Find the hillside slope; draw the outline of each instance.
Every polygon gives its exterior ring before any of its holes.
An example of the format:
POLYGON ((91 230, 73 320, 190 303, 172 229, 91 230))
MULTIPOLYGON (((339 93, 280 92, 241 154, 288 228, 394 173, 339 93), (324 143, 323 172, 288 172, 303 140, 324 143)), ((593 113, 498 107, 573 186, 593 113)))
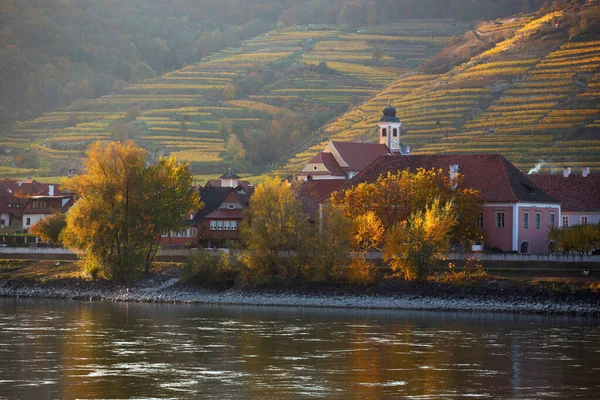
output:
POLYGON ((40 175, 64 175, 70 167, 77 166, 87 145, 93 141, 132 139, 147 148, 153 156, 169 154, 191 162, 195 174, 220 173, 233 161, 237 171, 251 171, 259 173, 277 166, 284 154, 293 154, 312 140, 311 133, 329 119, 346 111, 351 104, 357 104, 370 98, 411 68, 420 66, 448 44, 452 36, 462 34, 470 26, 451 20, 412 20, 399 23, 373 26, 356 31, 342 30, 330 25, 302 26, 278 30, 241 42, 240 46, 216 53, 200 62, 143 82, 129 85, 113 94, 77 103, 66 109, 47 113, 33 120, 17 123, 2 138, 0 144, 4 153, 0 160, 0 172, 7 176, 40 175), (245 148, 246 157, 225 144, 235 133, 245 148))
MULTIPOLYGON (((387 102, 392 101, 404 126, 403 141, 412 147, 413 154, 450 153, 501 153, 525 171, 536 166, 546 173, 566 166, 590 166, 596 173, 600 170, 600 8, 594 1, 573 3, 563 8, 482 23, 439 54, 437 65, 432 59, 419 73, 399 79, 366 103, 350 111, 323 128, 322 140, 374 140, 376 136, 375 124, 387 102), (461 56, 484 49, 445 73, 434 74, 436 65, 443 71, 445 67, 460 60, 461 56), (495 38, 496 44, 490 45, 489 38, 495 38)), ((307 160, 323 148, 324 141, 293 157, 279 173, 285 175, 298 172, 307 160)))

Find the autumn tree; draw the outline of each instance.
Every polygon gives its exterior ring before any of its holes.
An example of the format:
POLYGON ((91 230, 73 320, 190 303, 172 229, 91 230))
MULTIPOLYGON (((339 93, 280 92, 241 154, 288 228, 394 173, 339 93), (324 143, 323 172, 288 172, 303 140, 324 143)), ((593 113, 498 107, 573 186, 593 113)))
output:
POLYGON ((91 274, 101 274, 109 278, 124 280, 131 280, 147 269, 156 254, 157 242, 162 232, 181 229, 186 214, 200 205, 197 194, 191 190, 192 178, 187 169, 187 165, 178 163, 173 159, 160 159, 157 164, 146 166, 146 150, 135 147, 133 142, 111 142, 107 144, 98 142, 89 146, 84 163, 85 172, 64 182, 63 187, 74 192, 79 199, 69 212, 66 219, 67 225, 61 236, 63 242, 67 247, 77 251, 83 262, 84 271, 91 274))
POLYGON ((223 98, 227 100, 233 100, 236 98, 237 94, 237 88, 232 83, 228 83, 224 86, 223 93, 223 98))
POLYGON ((338 209, 331 207, 324 207, 321 213, 319 221, 319 230, 318 241, 315 242, 314 252, 312 277, 313 281, 331 283, 347 280, 348 273, 348 267, 352 258, 352 241, 353 223, 338 209))
POLYGON ((556 228, 552 228, 549 233, 548 238, 553 241, 555 250, 566 254, 571 253, 587 254, 588 253, 595 250, 600 249, 600 224, 583 224, 579 225, 573 225, 568 227, 556 228))
POLYGON ((353 220, 353 227, 352 231, 351 242, 355 251, 351 262, 348 267, 348 279, 350 283, 359 284, 369 284, 374 282, 375 267, 369 256, 369 251, 379 250, 384 237, 384 229, 381 221, 377 215, 372 211, 367 211, 365 214, 359 215, 353 220))
POLYGON ((451 179, 440 170, 426 170, 421 168, 414 172, 408 170, 400 171, 381 176, 373 183, 361 183, 341 194, 334 194, 331 199, 332 203, 337 207, 343 210, 347 217, 354 220, 360 216, 372 211, 380 220, 385 230, 405 220, 418 211, 423 211, 434 199, 438 199, 442 205, 448 202, 453 202, 458 223, 451 230, 451 243, 466 246, 474 240, 480 240, 484 232, 477 224, 477 217, 480 211, 480 205, 478 201, 478 192, 470 188, 461 188, 461 175, 451 179))
POLYGON ((451 230, 456 223, 456 216, 452 201, 441 205, 439 198, 435 200, 423 210, 419 210, 414 213, 406 220, 396 224, 389 230, 386 236, 384 250, 384 261, 388 263, 393 271, 400 271, 407 280, 421 280, 426 278, 438 259, 441 259, 448 248, 451 230))
POLYGON ((40 220, 30 228, 29 233, 39 237, 44 242, 55 244, 61 244, 60 235, 66 224, 66 218, 65 214, 60 212, 48 216, 40 220))
POLYGON ((250 201, 247 223, 241 228, 242 240, 248 251, 245 261, 251 279, 279 279, 287 281, 300 278, 307 262, 308 252, 310 248, 309 241, 314 235, 310 233, 311 227, 308 222, 308 216, 302 211, 300 202, 295 196, 293 191, 288 182, 275 178, 266 178, 263 183, 257 185, 250 201))
POLYGON ((228 156, 229 160, 233 163, 240 162, 246 159, 246 151, 242 143, 239 139, 237 135, 231 134, 229 137, 225 146, 225 150, 228 156))

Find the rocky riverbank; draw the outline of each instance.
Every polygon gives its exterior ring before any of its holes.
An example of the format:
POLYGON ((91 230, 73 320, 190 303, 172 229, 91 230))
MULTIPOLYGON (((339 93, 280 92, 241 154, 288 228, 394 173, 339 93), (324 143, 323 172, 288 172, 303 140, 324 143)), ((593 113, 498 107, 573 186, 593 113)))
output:
POLYGON ((312 289, 261 290, 233 289, 218 291, 180 284, 177 277, 169 277, 162 279, 148 279, 130 287, 108 282, 90 282, 77 279, 67 279, 43 282, 35 280, 0 280, 0 296, 38 298, 143 302, 164 302, 233 305, 353 308, 411 310, 464 311, 506 313, 525 313, 590 316, 600 317, 600 297, 592 294, 551 294, 542 291, 524 292, 523 288, 518 289, 496 284, 451 290, 434 285, 388 288, 318 290, 312 289))

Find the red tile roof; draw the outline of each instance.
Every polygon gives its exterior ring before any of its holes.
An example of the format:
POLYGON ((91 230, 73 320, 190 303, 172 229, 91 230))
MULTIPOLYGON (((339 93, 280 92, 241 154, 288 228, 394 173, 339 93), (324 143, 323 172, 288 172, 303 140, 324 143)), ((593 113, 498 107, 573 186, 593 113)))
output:
POLYGON ((414 170, 421 168, 429 169, 433 168, 440 169, 445 173, 449 173, 449 166, 455 164, 459 166, 459 173, 463 175, 462 187, 470 187, 480 191, 480 198, 486 202, 537 202, 556 203, 560 202, 540 189, 520 171, 500 154, 473 154, 471 155, 412 155, 408 156, 392 155, 382 156, 376 159, 346 184, 344 188, 350 187, 362 182, 373 182, 381 175, 407 169, 414 170))
POLYGON ((217 209, 206 216, 205 219, 238 219, 240 220, 244 218, 244 214, 245 210, 239 209, 232 209, 234 210, 226 209, 217 209))
POLYGON ((366 143, 344 142, 332 141, 331 143, 345 162, 349 165, 348 170, 357 171, 361 170, 378 157, 389 153, 387 146, 383 144, 366 143))
POLYGON ((66 194, 60 190, 58 184, 50 184, 38 182, 32 179, 22 180, 13 180, 7 179, 5 180, 0 180, 0 212, 7 213, 11 213, 17 217, 21 216, 25 207, 29 201, 29 197, 34 196, 48 196, 50 185, 54 185, 54 196, 60 196, 66 194), (19 204, 19 208, 13 207, 8 207, 8 204, 19 204))
POLYGON ((302 202, 304 211, 315 214, 318 209, 318 204, 326 201, 331 195, 348 181, 340 179, 328 179, 326 180, 309 180, 303 183, 299 188, 297 192, 297 195, 302 202))
POLYGON ((561 174, 554 174, 552 175, 527 175, 531 180, 544 191, 563 202, 561 209, 565 212, 600 212, 600 174, 591 174, 586 177, 579 175, 571 175, 566 178, 561 174))

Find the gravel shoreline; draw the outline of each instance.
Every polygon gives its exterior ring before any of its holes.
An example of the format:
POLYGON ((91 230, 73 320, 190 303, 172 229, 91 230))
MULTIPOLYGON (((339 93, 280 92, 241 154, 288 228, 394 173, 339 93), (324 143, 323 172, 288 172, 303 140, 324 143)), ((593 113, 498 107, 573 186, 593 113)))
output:
POLYGON ((199 304, 261 306, 377 309, 482 312, 504 313, 570 315, 600 317, 600 302, 588 299, 572 298, 525 298, 517 296, 500 296, 496 294, 468 296, 458 295, 437 295, 413 293, 361 293, 351 292, 319 293, 315 292, 299 293, 289 290, 269 290, 259 291, 255 290, 233 289, 218 291, 180 285, 176 277, 162 282, 149 282, 130 288, 116 284, 95 284, 90 282, 69 280, 44 282, 36 281, 18 281, 0 280, 0 296, 53 299, 92 300, 127 302, 153 302, 199 304))

